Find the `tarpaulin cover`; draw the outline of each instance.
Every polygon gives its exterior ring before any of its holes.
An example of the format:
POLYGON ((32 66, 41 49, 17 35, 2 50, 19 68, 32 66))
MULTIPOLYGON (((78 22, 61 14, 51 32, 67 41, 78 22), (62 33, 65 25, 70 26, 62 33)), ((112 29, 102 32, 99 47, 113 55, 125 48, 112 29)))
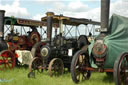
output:
MULTIPOLYGON (((128 18, 114 14, 113 14, 110 20, 108 31, 108 33, 106 37, 104 39, 104 43, 106 44, 107 48, 107 53, 106 60, 104 66, 104 68, 113 68, 115 60, 118 59, 116 58, 122 54, 120 53, 127 52, 128 50, 128 18)), ((94 63, 92 58, 91 53, 94 42, 94 40, 89 47, 90 61, 92 67, 97 68, 97 67, 94 63)))

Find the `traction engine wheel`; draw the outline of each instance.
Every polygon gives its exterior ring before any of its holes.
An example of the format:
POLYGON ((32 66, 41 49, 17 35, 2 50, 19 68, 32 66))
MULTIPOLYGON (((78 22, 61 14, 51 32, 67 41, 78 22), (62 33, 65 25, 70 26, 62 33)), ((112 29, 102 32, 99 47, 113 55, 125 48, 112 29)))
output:
POLYGON ((29 69, 28 78, 32 77, 33 79, 35 77, 35 73, 36 71, 41 73, 43 70, 38 67, 44 66, 43 65, 43 63, 41 59, 37 57, 34 57, 30 63, 29 65, 29 69))
POLYGON ((77 42, 78 42, 78 47, 81 49, 83 46, 88 45, 90 44, 88 40, 87 36, 83 35, 80 35, 77 42))
POLYGON ((116 85, 128 85, 128 52, 126 52, 121 55, 122 56, 117 57, 117 58, 114 64, 114 72, 113 75, 114 73, 114 78, 116 85))
POLYGON ((55 58, 51 60, 49 64, 48 70, 49 72, 49 74, 52 78, 53 75, 58 76, 62 75, 64 71, 64 65, 62 60, 58 58, 55 58))
POLYGON ((5 50, 1 52, 0 57, 0 70, 3 70, 8 68, 11 69, 15 66, 15 58, 14 54, 10 51, 9 50, 5 50))
POLYGON ((40 39, 40 34, 37 32, 32 32, 29 37, 31 43, 34 44, 38 42, 40 42, 41 38, 40 39))
POLYGON ((39 42, 37 43, 32 47, 31 52, 32 56, 35 57, 36 56, 37 57, 41 57, 41 55, 40 51, 41 47, 45 45, 45 43, 43 42, 39 42))
POLYGON ((72 80, 76 83, 77 83, 84 80, 89 79, 91 75, 91 72, 88 70, 84 70, 81 68, 85 67, 89 67, 89 63, 88 56, 86 53, 85 55, 86 51, 84 50, 79 50, 73 57, 71 64, 71 72, 72 80))

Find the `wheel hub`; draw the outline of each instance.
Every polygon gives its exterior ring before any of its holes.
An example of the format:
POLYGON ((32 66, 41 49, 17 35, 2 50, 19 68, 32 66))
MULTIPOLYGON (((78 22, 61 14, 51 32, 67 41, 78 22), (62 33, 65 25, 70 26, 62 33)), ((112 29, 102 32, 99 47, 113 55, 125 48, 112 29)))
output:
POLYGON ((41 53, 42 56, 46 57, 48 54, 48 49, 46 48, 42 48, 41 53))

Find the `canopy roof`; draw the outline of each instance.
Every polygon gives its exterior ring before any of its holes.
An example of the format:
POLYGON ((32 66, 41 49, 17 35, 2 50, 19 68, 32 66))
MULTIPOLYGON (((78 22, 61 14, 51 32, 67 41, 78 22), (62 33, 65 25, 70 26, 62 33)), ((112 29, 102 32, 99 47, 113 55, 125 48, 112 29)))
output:
MULTIPOLYGON (((53 15, 49 15, 53 17, 53 23, 59 23, 59 20, 63 20, 63 24, 70 25, 75 25, 76 26, 81 24, 88 25, 86 24, 100 25, 100 22, 92 21, 91 19, 81 18, 77 18, 69 17, 61 15, 54 15, 53 11, 52 14, 53 15)), ((40 19, 43 21, 47 21, 47 16, 43 17, 40 19)))
MULTIPOLYGON (((6 25, 10 25, 25 26, 30 26, 28 27, 33 26, 37 27, 40 26, 47 26, 47 16, 41 18, 41 21, 29 19, 19 18, 14 17, 10 17, 6 16, 5 18, 4 16, 4 21, 5 19, 4 24, 6 25)), ((63 20, 63 24, 70 25, 71 25, 77 26, 81 24, 88 25, 86 24, 100 25, 100 22, 93 21, 90 19, 81 18, 77 18, 69 17, 61 15, 52 15, 53 19, 53 24, 54 22, 53 26, 55 27, 59 26, 58 23, 59 25, 59 20, 63 20)))
POLYGON ((46 26, 46 22, 42 21, 39 21, 30 19, 26 19, 13 17, 4 17, 4 21, 5 19, 4 24, 7 25, 12 25, 10 24, 14 25, 25 26, 46 26))

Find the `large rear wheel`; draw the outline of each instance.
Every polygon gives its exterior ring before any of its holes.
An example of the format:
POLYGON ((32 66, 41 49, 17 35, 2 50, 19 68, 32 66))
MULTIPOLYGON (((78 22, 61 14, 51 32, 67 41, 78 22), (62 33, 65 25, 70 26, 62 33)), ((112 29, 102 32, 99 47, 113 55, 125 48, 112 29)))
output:
POLYGON ((29 36, 29 40, 32 44, 33 45, 36 43, 41 41, 40 34, 36 31, 32 31, 34 32, 31 32, 29 36))
POLYGON ((83 46, 88 45, 90 44, 88 40, 87 36, 83 35, 80 35, 78 39, 78 47, 81 49, 83 46))
POLYGON ((43 45, 45 45, 45 43, 43 42, 39 42, 37 43, 32 47, 31 52, 32 56, 35 57, 36 56, 37 57, 41 57, 41 55, 40 50, 43 45))
POLYGON ((91 72, 88 70, 84 70, 81 68, 85 67, 89 67, 89 64, 88 55, 85 50, 79 50, 73 57, 71 64, 71 72, 72 80, 76 83, 78 83, 79 82, 90 78, 91 72))
POLYGON ((113 75, 114 73, 114 78, 116 85, 128 85, 128 52, 124 52, 126 53, 121 54, 121 56, 119 56, 116 60, 114 64, 114 72, 113 75))

